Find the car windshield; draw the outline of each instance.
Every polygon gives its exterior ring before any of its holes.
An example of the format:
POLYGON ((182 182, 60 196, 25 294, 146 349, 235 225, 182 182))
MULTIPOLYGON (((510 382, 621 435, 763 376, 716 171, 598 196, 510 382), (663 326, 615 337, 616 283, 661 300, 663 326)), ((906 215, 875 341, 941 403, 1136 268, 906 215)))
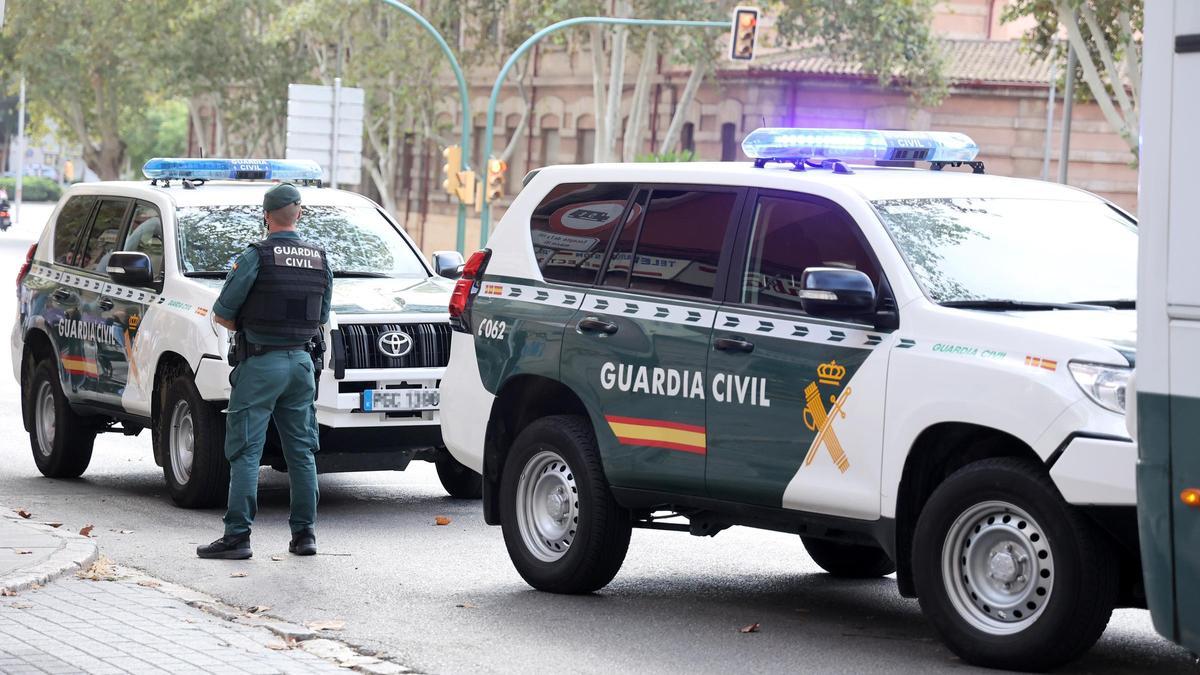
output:
MULTIPOLYGON (((326 250, 330 267, 337 276, 424 277, 427 273, 422 261, 394 227, 375 208, 368 206, 313 206, 305 205, 296 229, 301 238, 326 250)), ((181 264, 185 274, 196 276, 221 276, 229 270, 233 263, 249 244, 261 240, 266 234, 261 206, 245 205, 181 207, 177 212, 177 235, 181 264)))
POLYGON ((1012 198, 931 198, 878 201, 872 203, 926 294, 935 302, 969 305, 974 301, 996 301, 995 306, 1044 303, 1048 307, 1077 303, 1132 304, 1136 296, 1137 229, 1127 218, 1101 200, 1080 201, 1012 198))

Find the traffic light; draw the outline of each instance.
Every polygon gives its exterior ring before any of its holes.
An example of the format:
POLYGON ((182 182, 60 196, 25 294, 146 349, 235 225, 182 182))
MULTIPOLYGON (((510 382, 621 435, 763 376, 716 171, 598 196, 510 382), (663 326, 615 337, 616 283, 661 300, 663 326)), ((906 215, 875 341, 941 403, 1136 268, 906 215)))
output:
POLYGON ((453 197, 457 197, 461 192, 462 186, 459 175, 459 171, 461 167, 462 148, 457 145, 452 145, 445 148, 442 153, 446 162, 443 168, 444 179, 442 184, 444 189, 447 194, 453 197))
POLYGON ((502 160, 495 158, 490 158, 487 163, 487 169, 486 184, 485 188, 488 202, 492 202, 497 200, 504 194, 504 189, 505 173, 507 169, 507 164, 502 160))
POLYGON ((757 8, 743 7, 737 7, 734 12, 732 27, 730 59, 735 60, 749 61, 753 59, 759 12, 757 8))

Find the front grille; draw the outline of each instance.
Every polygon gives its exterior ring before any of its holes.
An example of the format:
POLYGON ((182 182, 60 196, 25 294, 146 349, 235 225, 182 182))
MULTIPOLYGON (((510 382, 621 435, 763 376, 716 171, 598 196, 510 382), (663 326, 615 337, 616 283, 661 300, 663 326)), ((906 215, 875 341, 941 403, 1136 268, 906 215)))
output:
POLYGON ((406 368, 445 367, 449 360, 451 337, 451 329, 447 323, 424 323, 420 324, 352 324, 339 326, 345 346, 345 367, 351 369, 374 368, 406 368), (400 358, 388 356, 379 349, 379 338, 392 330, 406 334, 414 342, 411 351, 400 358))

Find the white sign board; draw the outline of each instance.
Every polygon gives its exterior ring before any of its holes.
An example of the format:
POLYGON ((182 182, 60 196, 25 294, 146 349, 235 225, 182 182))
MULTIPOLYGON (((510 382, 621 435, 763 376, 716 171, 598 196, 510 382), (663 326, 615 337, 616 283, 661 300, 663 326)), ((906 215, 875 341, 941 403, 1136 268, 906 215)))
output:
POLYGON ((288 97, 286 157, 290 159, 310 159, 320 164, 330 185, 358 185, 362 179, 362 146, 365 94, 362 88, 342 87, 338 79, 333 86, 319 85, 289 84, 288 97))

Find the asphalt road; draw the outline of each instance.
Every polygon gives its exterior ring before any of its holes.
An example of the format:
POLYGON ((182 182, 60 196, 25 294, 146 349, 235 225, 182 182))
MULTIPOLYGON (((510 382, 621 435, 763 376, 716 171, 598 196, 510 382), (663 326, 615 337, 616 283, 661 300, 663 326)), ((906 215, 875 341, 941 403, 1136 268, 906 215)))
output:
MULTIPOLYGON (((345 640, 389 652, 417 670, 439 673, 514 672, 652 672, 656 673, 805 672, 939 672, 969 668, 940 645, 915 601, 900 598, 892 580, 840 581, 826 576, 810 561, 797 537, 736 527, 708 540, 674 532, 635 531, 625 567, 609 587, 590 597, 563 597, 532 591, 517 575, 508 560, 499 529, 485 526, 477 503, 446 498, 430 465, 419 463, 406 472, 322 475, 318 539, 322 554, 306 560, 287 555, 287 477, 268 468, 262 471, 261 505, 254 537, 255 558, 244 562, 200 561, 193 549, 221 535, 220 511, 185 511, 172 506, 151 455, 148 433, 138 437, 100 436, 90 469, 81 480, 67 481, 44 479, 35 468, 19 414, 18 391, 5 349, 0 364, 0 480, 0 505, 27 508, 37 519, 60 521, 73 530, 92 523, 102 551, 114 560, 243 606, 268 605, 270 613, 289 620, 343 619, 345 640), (757 633, 741 634, 738 627, 760 623, 757 633), (449 526, 433 525, 439 514, 453 519, 449 526)), ((1119 610, 1096 648, 1066 670, 1070 672, 1196 672, 1187 654, 1156 635, 1145 610, 1119 610)), ((51 209, 31 204, 22 223, 0 237, 0 279, 10 279, 51 209)), ((0 292, 0 316, 13 317, 14 296, 0 292)))

